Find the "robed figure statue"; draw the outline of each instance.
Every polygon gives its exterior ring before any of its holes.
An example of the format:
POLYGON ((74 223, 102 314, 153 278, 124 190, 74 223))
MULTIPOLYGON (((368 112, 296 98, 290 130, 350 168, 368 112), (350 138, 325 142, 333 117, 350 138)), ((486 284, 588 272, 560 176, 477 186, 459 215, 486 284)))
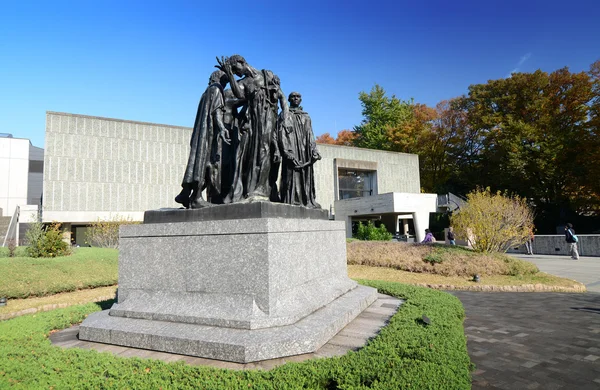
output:
POLYGON ((225 110, 224 89, 229 80, 227 75, 219 70, 210 75, 209 85, 203 94, 200 100, 190 143, 190 152, 182 183, 182 191, 176 196, 175 201, 181 204, 186 208, 199 208, 211 205, 201 195, 204 189, 208 188, 209 196, 218 196, 220 175, 221 142, 218 137, 229 143, 229 133, 224 125, 223 120, 225 110))
POLYGON ((315 138, 313 134, 310 116, 300 106, 302 99, 300 93, 292 92, 289 96, 289 118, 287 122, 281 118, 278 131, 279 149, 282 159, 282 166, 280 196, 281 202, 294 205, 299 205, 311 208, 321 208, 315 199, 315 188, 313 164, 321 158, 316 146, 315 138))
MULTIPOLYGON (((280 89, 279 78, 268 70, 258 70, 248 64, 241 55, 232 55, 231 57, 220 59, 217 67, 225 71, 228 76, 232 91, 236 98, 245 101, 244 106, 238 116, 239 126, 244 132, 244 138, 240 144, 241 149, 240 162, 241 175, 238 175, 242 182, 242 198, 246 201, 268 201, 273 198, 272 190, 273 182, 271 174, 273 162, 273 134, 276 130, 278 119, 278 109, 281 105, 281 116, 285 119, 288 115, 288 108, 283 94, 280 89), (237 81, 234 76, 243 77, 237 81)), ((239 196, 233 196, 233 202, 238 201, 239 196)), ((233 188, 239 188, 239 183, 234 183, 233 188)))

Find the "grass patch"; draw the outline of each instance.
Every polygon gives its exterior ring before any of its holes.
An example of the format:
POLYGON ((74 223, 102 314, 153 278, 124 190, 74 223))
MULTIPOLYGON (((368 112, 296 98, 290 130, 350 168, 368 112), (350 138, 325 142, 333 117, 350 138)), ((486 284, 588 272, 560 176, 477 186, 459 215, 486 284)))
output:
POLYGON ((539 271, 536 265, 523 260, 517 259, 501 253, 487 254, 479 253, 464 247, 441 244, 417 244, 396 242, 353 241, 347 243, 347 260, 349 265, 362 265, 389 268, 411 272, 433 274, 445 276, 458 276, 471 277, 476 274, 483 276, 500 275, 536 275, 539 271))
POLYGON ((83 289, 114 285, 117 283, 118 251, 114 249, 98 248, 76 248, 71 256, 51 258, 36 258, 24 257, 0 258, 0 296, 4 296, 10 299, 19 298, 38 297, 83 289))
POLYGON ((117 286, 111 286, 107 287, 102 287, 91 289, 80 290, 72 292, 62 293, 44 297, 33 297, 25 299, 14 299, 8 300, 7 305, 0 308, 0 320, 6 315, 20 312, 31 309, 40 310, 48 310, 49 307, 55 308, 54 306, 64 307, 98 301, 110 297, 114 297, 116 292, 117 286))
MULTIPOLYGON (((25 246, 17 246, 15 250, 15 257, 26 257, 27 255, 26 251, 27 247, 25 246)), ((8 258, 9 256, 9 251, 8 247, 0 247, 0 258, 8 258)))
POLYGON ((25 388, 97 388, 234 389, 247 388, 266 389, 353 389, 364 388, 471 389, 470 371, 472 367, 467 351, 463 327, 464 310, 459 300, 449 294, 429 289, 378 281, 361 281, 383 292, 406 300, 384 329, 361 350, 338 357, 286 364, 269 371, 234 371, 205 367, 189 366, 181 362, 167 363, 160 361, 136 358, 123 358, 90 350, 74 349, 65 350, 51 345, 47 337, 52 330, 65 328, 82 321, 86 315, 100 309, 98 303, 76 306, 0 322, 0 387, 14 386, 25 388), (424 313, 431 319, 431 325, 425 325, 420 319, 424 313))
POLYGON ((517 286, 540 285, 569 289, 575 286, 583 289, 582 283, 541 272, 531 275, 512 276, 506 275, 495 275, 483 277, 479 283, 473 282, 471 277, 455 276, 444 276, 435 274, 421 273, 417 273, 380 267, 374 267, 358 265, 350 265, 348 268, 349 277, 356 279, 371 279, 410 284, 414 285, 449 286, 453 286, 458 289, 462 288, 466 289, 483 286, 517 286))

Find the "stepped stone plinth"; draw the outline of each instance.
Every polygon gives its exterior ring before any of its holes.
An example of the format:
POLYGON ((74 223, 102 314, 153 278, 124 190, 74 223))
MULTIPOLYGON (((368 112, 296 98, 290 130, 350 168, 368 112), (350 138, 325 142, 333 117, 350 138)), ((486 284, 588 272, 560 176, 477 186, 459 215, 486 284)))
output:
POLYGON ((288 205, 266 203, 216 206, 197 210, 172 209, 146 212, 144 224, 121 226, 120 237, 118 301, 111 309, 89 316, 80 327, 80 339, 245 363, 260 360, 312 352, 325 343, 378 297, 375 289, 359 286, 347 276, 344 222, 327 220, 327 212, 288 205))

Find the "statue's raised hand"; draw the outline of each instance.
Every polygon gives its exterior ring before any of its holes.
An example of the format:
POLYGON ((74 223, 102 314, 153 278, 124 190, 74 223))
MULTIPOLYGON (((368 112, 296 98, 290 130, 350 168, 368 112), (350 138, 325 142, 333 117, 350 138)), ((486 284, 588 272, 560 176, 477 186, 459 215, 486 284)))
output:
POLYGON ((223 71, 224 71, 230 78, 233 74, 229 60, 229 57, 222 56, 220 59, 217 56, 216 59, 219 65, 215 65, 215 67, 223 71))

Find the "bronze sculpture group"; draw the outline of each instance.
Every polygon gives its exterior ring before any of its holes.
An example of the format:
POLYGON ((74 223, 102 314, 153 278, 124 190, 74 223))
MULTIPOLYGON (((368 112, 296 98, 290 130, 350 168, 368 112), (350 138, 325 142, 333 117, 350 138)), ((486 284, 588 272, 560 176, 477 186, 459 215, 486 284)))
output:
POLYGON ((310 118, 300 105, 302 100, 300 93, 292 92, 288 97, 289 107, 281 89, 279 77, 269 70, 258 70, 249 65, 241 55, 235 55, 218 60, 217 70, 210 77, 208 86, 200 100, 190 143, 190 152, 181 190, 174 200, 187 208, 195 209, 218 204, 264 201, 279 202, 311 208, 321 208, 315 199, 315 190, 313 164, 321 158, 316 147, 310 118), (277 183, 281 164, 281 184, 279 190, 277 183), (201 195, 206 190, 206 201, 201 195), (231 88, 225 89, 228 83, 231 88))

